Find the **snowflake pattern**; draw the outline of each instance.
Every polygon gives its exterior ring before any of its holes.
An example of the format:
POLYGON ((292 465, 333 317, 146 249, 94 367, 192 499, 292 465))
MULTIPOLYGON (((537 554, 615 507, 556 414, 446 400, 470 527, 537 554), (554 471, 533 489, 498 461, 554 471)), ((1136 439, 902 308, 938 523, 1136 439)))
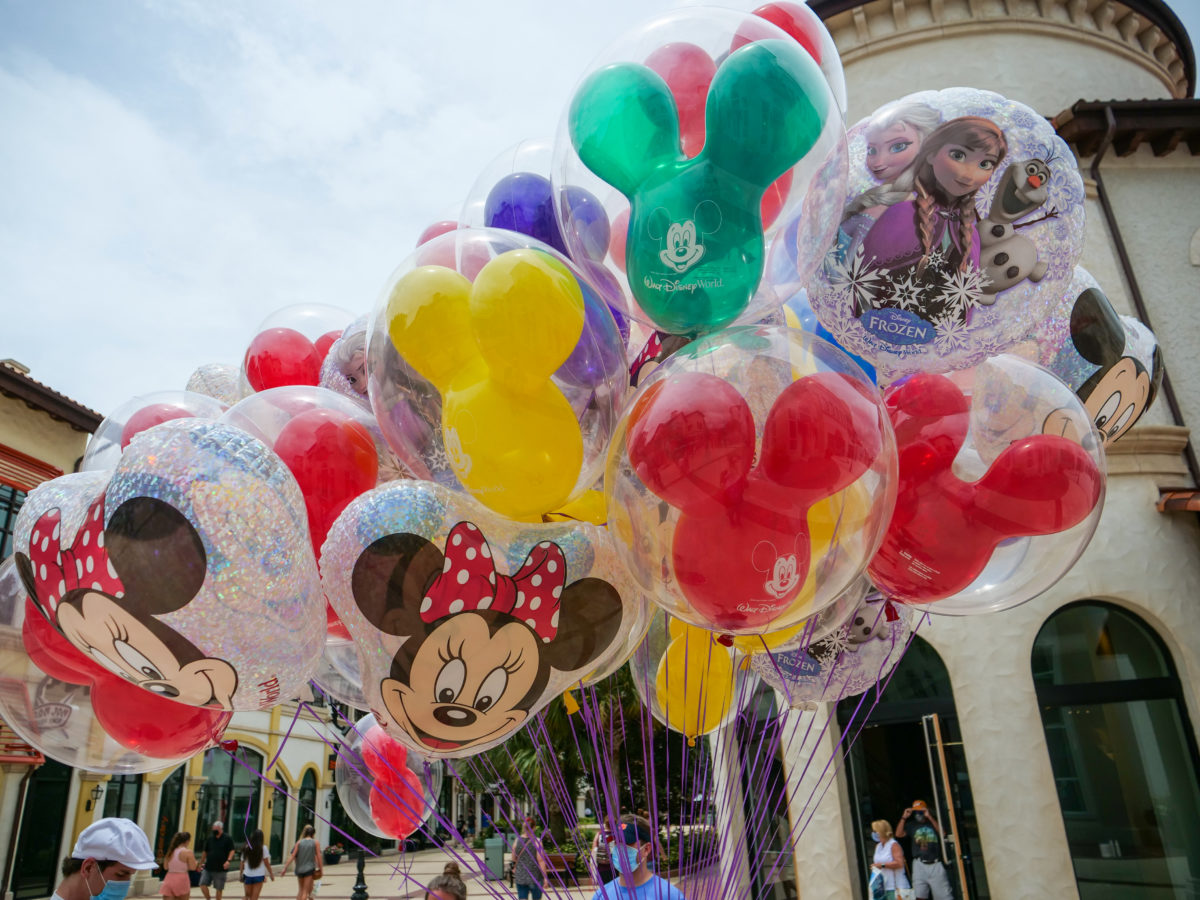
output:
POLYGON ((937 299, 944 304, 947 312, 962 318, 971 307, 978 306, 983 287, 990 282, 982 270, 974 266, 969 266, 964 270, 957 270, 949 274, 937 299))
POLYGON ((427 462, 432 471, 444 472, 450 470, 450 461, 444 446, 440 442, 430 451, 427 462))
POLYGON ((881 283, 881 273, 867 264, 864 259, 861 244, 847 262, 834 261, 832 265, 831 282, 841 295, 852 302, 858 310, 865 310, 874 306, 875 294, 881 283))
POLYGON ((948 314, 940 317, 934 322, 936 333, 934 340, 935 347, 941 354, 947 354, 959 350, 964 350, 970 345, 970 337, 966 324, 953 314, 948 314))
POLYGON ((931 251, 928 256, 927 263, 927 268, 940 269, 946 264, 946 254, 943 248, 939 247, 931 251))
POLYGON ((894 290, 893 298, 901 309, 920 309, 923 301, 923 292, 922 285, 913 278, 911 271, 901 279, 893 282, 894 290))
POLYGON ((810 649, 810 654, 827 670, 834 665, 851 646, 849 636, 849 627, 844 625, 824 638, 810 649))

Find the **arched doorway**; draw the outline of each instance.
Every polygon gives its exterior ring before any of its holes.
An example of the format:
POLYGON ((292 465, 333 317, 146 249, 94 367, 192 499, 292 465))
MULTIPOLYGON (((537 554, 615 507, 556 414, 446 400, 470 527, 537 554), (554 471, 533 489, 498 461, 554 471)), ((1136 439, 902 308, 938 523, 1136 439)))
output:
POLYGON ((165 853, 171 839, 180 829, 180 816, 183 802, 184 766, 179 766, 162 782, 159 798, 158 811, 153 839, 155 857, 160 860, 165 853))
POLYGON ((1053 773, 1081 900, 1118 896, 1131 899, 1193 897, 1200 883, 1200 779, 1195 735, 1183 702, 1182 687, 1168 649, 1154 631, 1135 614, 1111 604, 1086 600, 1060 609, 1040 629, 1032 654, 1032 669, 1053 773))
POLYGON ((71 782, 71 768, 48 757, 31 777, 20 823, 9 888, 15 900, 23 900, 49 896, 57 883, 62 856, 60 840, 66 815, 71 782))
MULTIPOLYGON (((847 760, 847 774, 851 790, 855 840, 863 869, 872 853, 870 822, 884 818, 895 827, 901 814, 916 799, 924 799, 935 810, 944 835, 943 856, 957 899, 984 900, 990 897, 966 761, 948 672, 938 653, 928 643, 915 635, 878 703, 863 722, 859 703, 870 704, 870 698, 849 697, 837 704, 838 721, 847 740, 853 740, 847 760)), ((904 839, 906 858, 912 860, 911 848, 904 839)), ((861 886, 866 897, 865 879, 861 886)))
POLYGON ((195 839, 198 847, 203 848, 210 824, 217 819, 223 821, 227 832, 239 848, 247 839, 250 832, 259 827, 260 810, 262 755, 246 746, 239 746, 233 754, 216 747, 205 752, 203 772, 206 779, 195 839))

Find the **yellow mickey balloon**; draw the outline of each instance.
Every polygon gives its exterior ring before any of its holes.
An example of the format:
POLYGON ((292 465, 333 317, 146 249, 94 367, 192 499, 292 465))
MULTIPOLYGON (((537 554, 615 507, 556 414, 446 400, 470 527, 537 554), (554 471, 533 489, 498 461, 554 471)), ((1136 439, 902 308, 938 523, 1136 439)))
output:
POLYGON ((441 266, 424 266, 407 273, 393 287, 386 306, 387 328, 391 341, 404 360, 442 393, 442 434, 450 464, 460 483, 483 504, 512 519, 533 520, 566 504, 576 487, 584 457, 583 438, 571 406, 549 377, 567 359, 582 335, 585 303, 578 283, 561 263, 540 250, 520 249, 499 254, 481 269, 473 284, 459 273, 441 266))
POLYGON ((673 619, 670 623, 671 640, 658 666, 655 681, 656 698, 669 726, 691 739, 709 732, 721 725, 733 707, 735 686, 733 657, 729 649, 715 641, 711 632, 673 619))

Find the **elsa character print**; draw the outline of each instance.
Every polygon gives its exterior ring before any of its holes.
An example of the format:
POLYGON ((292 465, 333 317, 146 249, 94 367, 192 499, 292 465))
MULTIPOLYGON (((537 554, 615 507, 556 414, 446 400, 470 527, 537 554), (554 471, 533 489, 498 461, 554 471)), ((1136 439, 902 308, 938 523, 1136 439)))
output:
POLYGON ((838 236, 838 250, 843 260, 852 256, 877 219, 889 206, 912 198, 914 175, 912 165, 926 137, 937 128, 941 120, 940 113, 928 105, 918 102, 903 102, 885 107, 868 122, 865 134, 867 142, 865 166, 878 183, 847 202, 838 236))
POLYGON ((874 268, 887 271, 889 277, 876 294, 875 305, 908 308, 930 323, 949 316, 965 323, 970 303, 956 302, 943 288, 952 275, 979 269, 980 240, 976 225, 980 217, 975 205, 976 194, 997 171, 1009 148, 1003 131, 988 119, 973 116, 953 119, 940 126, 927 137, 912 163, 914 198, 896 203, 885 210, 862 241, 864 259, 874 268))

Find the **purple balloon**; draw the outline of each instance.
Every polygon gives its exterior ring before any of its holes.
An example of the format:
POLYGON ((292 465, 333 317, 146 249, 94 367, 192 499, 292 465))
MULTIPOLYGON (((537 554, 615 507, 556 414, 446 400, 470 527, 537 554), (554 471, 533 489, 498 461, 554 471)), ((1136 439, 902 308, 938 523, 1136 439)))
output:
POLYGON ((484 221, 486 226, 510 230, 532 237, 549 245, 565 255, 566 251, 554 212, 551 185, 548 179, 534 173, 520 172, 503 177, 489 192, 484 209, 484 221))
POLYGON ((609 249, 610 233, 610 222, 602 204, 593 194, 580 187, 569 186, 564 188, 563 195, 573 231, 587 258, 598 261, 603 260, 609 249))
POLYGON ((596 388, 625 371, 624 342, 620 339, 617 323, 608 304, 585 281, 579 280, 585 307, 585 321, 582 335, 568 359, 557 370, 556 375, 564 381, 579 387, 596 388))

